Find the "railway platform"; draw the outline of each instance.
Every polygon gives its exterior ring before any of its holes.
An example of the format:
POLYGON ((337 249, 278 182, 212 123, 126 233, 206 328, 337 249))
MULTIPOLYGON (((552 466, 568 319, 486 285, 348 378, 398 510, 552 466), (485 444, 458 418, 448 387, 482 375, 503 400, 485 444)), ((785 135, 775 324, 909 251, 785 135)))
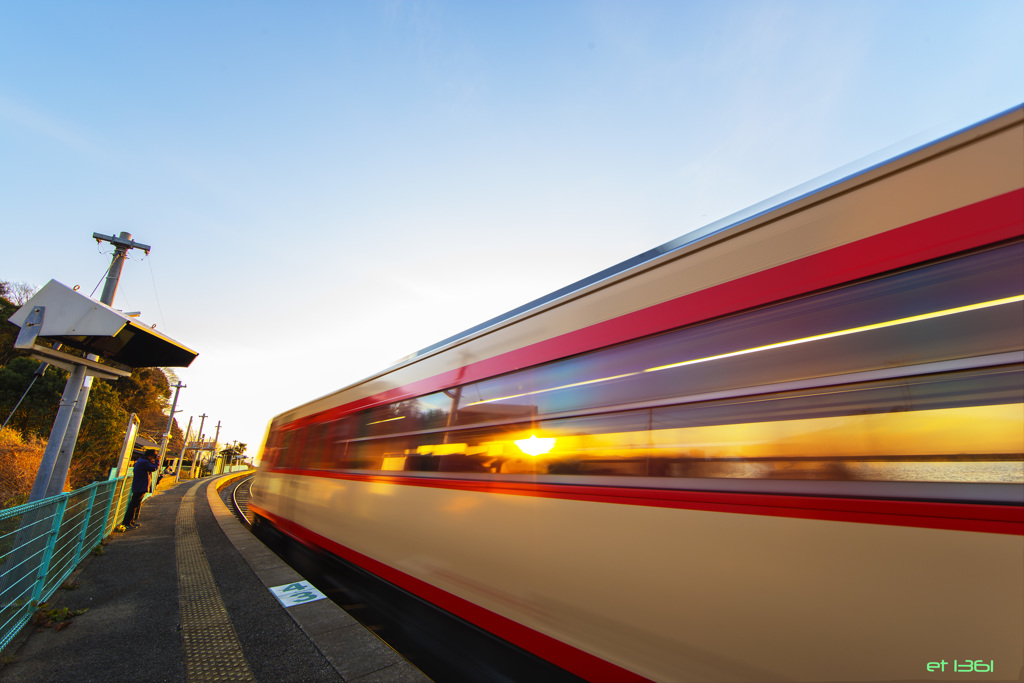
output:
POLYGON ((87 558, 45 608, 59 615, 78 614, 48 627, 31 623, 5 648, 0 681, 190 681, 286 681, 430 682, 426 676, 329 599, 314 599, 287 607, 288 598, 277 599, 271 589, 298 585, 303 579, 248 531, 228 509, 217 490, 227 477, 165 484, 143 505, 139 528, 112 535, 101 553, 87 558))

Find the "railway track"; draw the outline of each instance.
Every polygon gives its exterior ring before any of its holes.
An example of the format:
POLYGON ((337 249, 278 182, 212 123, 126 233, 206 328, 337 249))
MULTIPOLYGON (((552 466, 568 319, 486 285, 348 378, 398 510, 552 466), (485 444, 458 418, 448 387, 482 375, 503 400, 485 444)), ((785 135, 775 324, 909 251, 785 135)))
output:
POLYGON ((224 488, 221 492, 222 498, 237 519, 247 528, 251 528, 251 521, 248 514, 248 504, 251 497, 251 484, 254 476, 249 476, 239 480, 224 488))

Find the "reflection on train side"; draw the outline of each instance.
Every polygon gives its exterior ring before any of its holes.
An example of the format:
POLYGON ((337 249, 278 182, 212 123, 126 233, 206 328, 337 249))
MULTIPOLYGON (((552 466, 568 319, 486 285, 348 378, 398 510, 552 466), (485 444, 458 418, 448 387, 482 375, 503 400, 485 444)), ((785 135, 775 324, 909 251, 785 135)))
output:
POLYGON ((1019 400, 1024 371, 1019 365, 815 389, 570 418, 532 421, 486 427, 337 442, 329 461, 295 463, 301 467, 426 472, 573 474, 629 476, 858 479, 1023 483, 1021 454, 1024 450, 1024 433, 1020 428, 1024 405, 1019 400))
POLYGON ((364 466, 383 459, 389 463, 385 469, 416 471, 710 477, 797 478, 1024 482, 1020 459, 1024 444, 1020 421, 1024 406, 1019 403, 946 407, 946 396, 958 395, 973 383, 976 402, 999 400, 1019 388, 1024 377, 1018 368, 935 378, 920 378, 890 386, 881 384, 712 403, 702 406, 672 407, 449 433, 460 443, 436 444, 446 433, 365 441, 355 447, 364 466), (524 432, 546 443, 550 450, 530 455, 522 446, 524 432), (910 402, 924 409, 906 410, 910 402))
POLYGON ((426 472, 573 474, 628 476, 851 479, 983 482, 1024 482, 1024 381, 1019 350, 1024 321, 1019 263, 1024 262, 1024 245, 1017 243, 906 271, 414 398, 279 432, 268 445, 266 460, 284 468, 426 472))

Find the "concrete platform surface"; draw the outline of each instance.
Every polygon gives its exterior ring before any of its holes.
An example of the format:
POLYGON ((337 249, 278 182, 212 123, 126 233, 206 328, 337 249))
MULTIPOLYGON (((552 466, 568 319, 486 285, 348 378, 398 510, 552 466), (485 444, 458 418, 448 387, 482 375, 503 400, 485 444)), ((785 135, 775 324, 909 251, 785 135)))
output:
POLYGON ((59 630, 30 625, 4 650, 0 680, 26 682, 195 681, 324 682, 328 681, 391 682, 426 682, 427 677, 331 601, 324 599, 285 608, 268 589, 301 581, 301 577, 247 531, 228 510, 215 490, 224 477, 196 481, 162 482, 157 493, 142 506, 139 529, 113 534, 101 554, 90 556, 74 573, 75 589, 59 589, 50 600, 51 608, 88 609, 59 630))

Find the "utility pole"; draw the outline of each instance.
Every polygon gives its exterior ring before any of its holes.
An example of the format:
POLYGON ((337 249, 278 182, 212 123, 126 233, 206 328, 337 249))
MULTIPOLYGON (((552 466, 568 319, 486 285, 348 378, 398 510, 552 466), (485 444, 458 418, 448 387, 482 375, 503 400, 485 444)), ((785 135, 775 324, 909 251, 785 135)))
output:
MULTIPOLYGON (((86 376, 84 366, 77 366, 68 379, 48 441, 47 446, 29 497, 30 502, 58 494, 63 490, 92 383, 92 376, 86 376)), ((148 254, 151 246, 132 241, 130 233, 122 232, 116 237, 92 233, 97 242, 108 241, 116 247, 107 275, 100 301, 107 305, 112 305, 119 281, 125 256, 128 250, 134 248, 142 249, 148 254)), ((95 361, 99 356, 88 354, 87 359, 95 361)))
POLYGON ((212 453, 213 463, 211 466, 211 475, 215 474, 214 470, 216 466, 219 461, 219 456, 217 452, 217 444, 219 437, 219 432, 221 427, 221 423, 219 420, 216 427, 216 432, 215 437, 213 443, 213 451, 212 453))
POLYGON ((186 451, 191 433, 191 428, 193 417, 190 416, 188 425, 183 442, 183 445, 179 457, 175 475, 175 482, 177 483, 180 479, 181 468, 183 463, 183 459, 186 451))
MULTIPOLYGON (((198 459, 198 456, 201 451, 194 449, 192 465, 190 469, 190 478, 195 478, 196 467, 198 459)), ((199 437, 199 442, 203 441, 202 440, 203 428, 207 414, 202 414, 199 428, 197 433, 199 437)))
MULTIPOLYGON (((167 445, 176 410, 176 406, 181 389, 186 387, 179 380, 175 386, 175 392, 166 428, 161 443, 159 458, 158 473, 163 470, 167 445)), ((151 488, 150 492, 154 494, 159 476, 152 478, 151 488)))

